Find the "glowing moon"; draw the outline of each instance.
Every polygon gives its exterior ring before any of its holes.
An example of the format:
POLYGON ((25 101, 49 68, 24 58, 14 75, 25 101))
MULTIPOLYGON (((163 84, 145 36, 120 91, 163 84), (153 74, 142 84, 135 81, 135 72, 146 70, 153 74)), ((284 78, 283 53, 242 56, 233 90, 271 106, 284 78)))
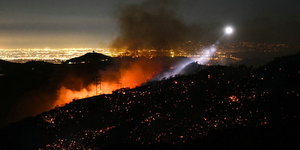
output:
POLYGON ((226 34, 230 34, 233 33, 233 28, 231 27, 226 27, 225 32, 226 34))

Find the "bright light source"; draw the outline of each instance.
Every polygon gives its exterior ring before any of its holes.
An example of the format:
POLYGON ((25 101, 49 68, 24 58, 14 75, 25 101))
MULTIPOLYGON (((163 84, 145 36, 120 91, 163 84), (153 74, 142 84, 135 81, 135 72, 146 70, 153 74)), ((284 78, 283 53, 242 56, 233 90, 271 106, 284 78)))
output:
POLYGON ((233 28, 232 27, 228 27, 225 29, 225 33, 228 34, 229 34, 233 33, 233 28))

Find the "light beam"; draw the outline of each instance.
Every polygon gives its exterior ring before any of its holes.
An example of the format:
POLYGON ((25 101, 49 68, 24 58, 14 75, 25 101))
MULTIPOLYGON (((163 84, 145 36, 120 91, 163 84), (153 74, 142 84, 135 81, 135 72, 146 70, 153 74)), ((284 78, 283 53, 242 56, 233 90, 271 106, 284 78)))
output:
MULTIPOLYGON (((197 63, 203 65, 205 65, 214 54, 217 50, 217 46, 220 42, 226 35, 229 35, 233 33, 234 31, 235 30, 231 27, 229 26, 225 28, 225 34, 224 34, 211 46, 207 48, 202 51, 202 56, 197 59, 197 63)), ((162 80, 164 78, 166 79, 174 76, 180 73, 182 69, 183 69, 193 61, 189 61, 187 62, 183 62, 174 69, 173 69, 171 73, 162 72, 158 78, 158 80, 162 80)))

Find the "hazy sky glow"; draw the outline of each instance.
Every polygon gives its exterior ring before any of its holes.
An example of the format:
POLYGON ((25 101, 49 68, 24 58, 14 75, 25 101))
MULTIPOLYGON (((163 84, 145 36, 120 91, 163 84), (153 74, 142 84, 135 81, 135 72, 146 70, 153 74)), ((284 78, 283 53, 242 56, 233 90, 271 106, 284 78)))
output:
MULTIPOLYGON (((107 46, 113 38, 117 37, 118 31, 118 27, 115 15, 118 9, 129 4, 141 3, 143 0, 87 0, 64 0, 66 1, 56 0, 47 1, 45 0, 32 0, 28 1, 18 0, 0 0, 0 49, 9 48, 40 48, 49 47, 53 48, 66 47, 100 47, 107 46)), ((228 1, 220 0, 177 0, 175 6, 177 15, 185 20, 189 24, 196 24, 201 25, 205 28, 211 29, 220 32, 223 28, 219 31, 215 30, 219 26, 228 25, 234 26, 237 34, 235 41, 249 40, 267 42, 282 42, 286 43, 299 44, 299 36, 300 14, 299 10, 300 2, 297 0, 263 0, 265 1, 257 0, 226 0, 228 1)), ((213 37, 217 33, 212 32, 213 37)))

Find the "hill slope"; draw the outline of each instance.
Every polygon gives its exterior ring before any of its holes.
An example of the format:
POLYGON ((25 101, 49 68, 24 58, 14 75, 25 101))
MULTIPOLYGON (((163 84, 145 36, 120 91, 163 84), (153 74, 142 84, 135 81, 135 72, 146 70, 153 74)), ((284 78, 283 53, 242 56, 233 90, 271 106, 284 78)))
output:
POLYGON ((192 149, 207 148, 219 149, 224 147, 237 149, 270 148, 297 148, 299 145, 298 140, 300 112, 298 108, 300 103, 299 98, 300 90, 298 85, 300 76, 300 53, 295 55, 279 58, 258 69, 248 68, 244 66, 233 67, 213 66, 192 75, 178 77, 158 82, 153 82, 135 89, 121 89, 110 95, 103 95, 75 101, 62 107, 58 107, 50 111, 11 125, 1 131, 2 148, 19 149, 53 148, 57 149, 66 148, 124 149, 137 148, 153 149, 166 148, 173 149, 188 148, 192 149))
POLYGON ((74 58, 71 59, 66 61, 65 63, 69 64, 73 64, 88 63, 94 63, 105 62, 111 60, 112 58, 108 56, 98 53, 92 52, 94 53, 88 53, 82 56, 74 58))

